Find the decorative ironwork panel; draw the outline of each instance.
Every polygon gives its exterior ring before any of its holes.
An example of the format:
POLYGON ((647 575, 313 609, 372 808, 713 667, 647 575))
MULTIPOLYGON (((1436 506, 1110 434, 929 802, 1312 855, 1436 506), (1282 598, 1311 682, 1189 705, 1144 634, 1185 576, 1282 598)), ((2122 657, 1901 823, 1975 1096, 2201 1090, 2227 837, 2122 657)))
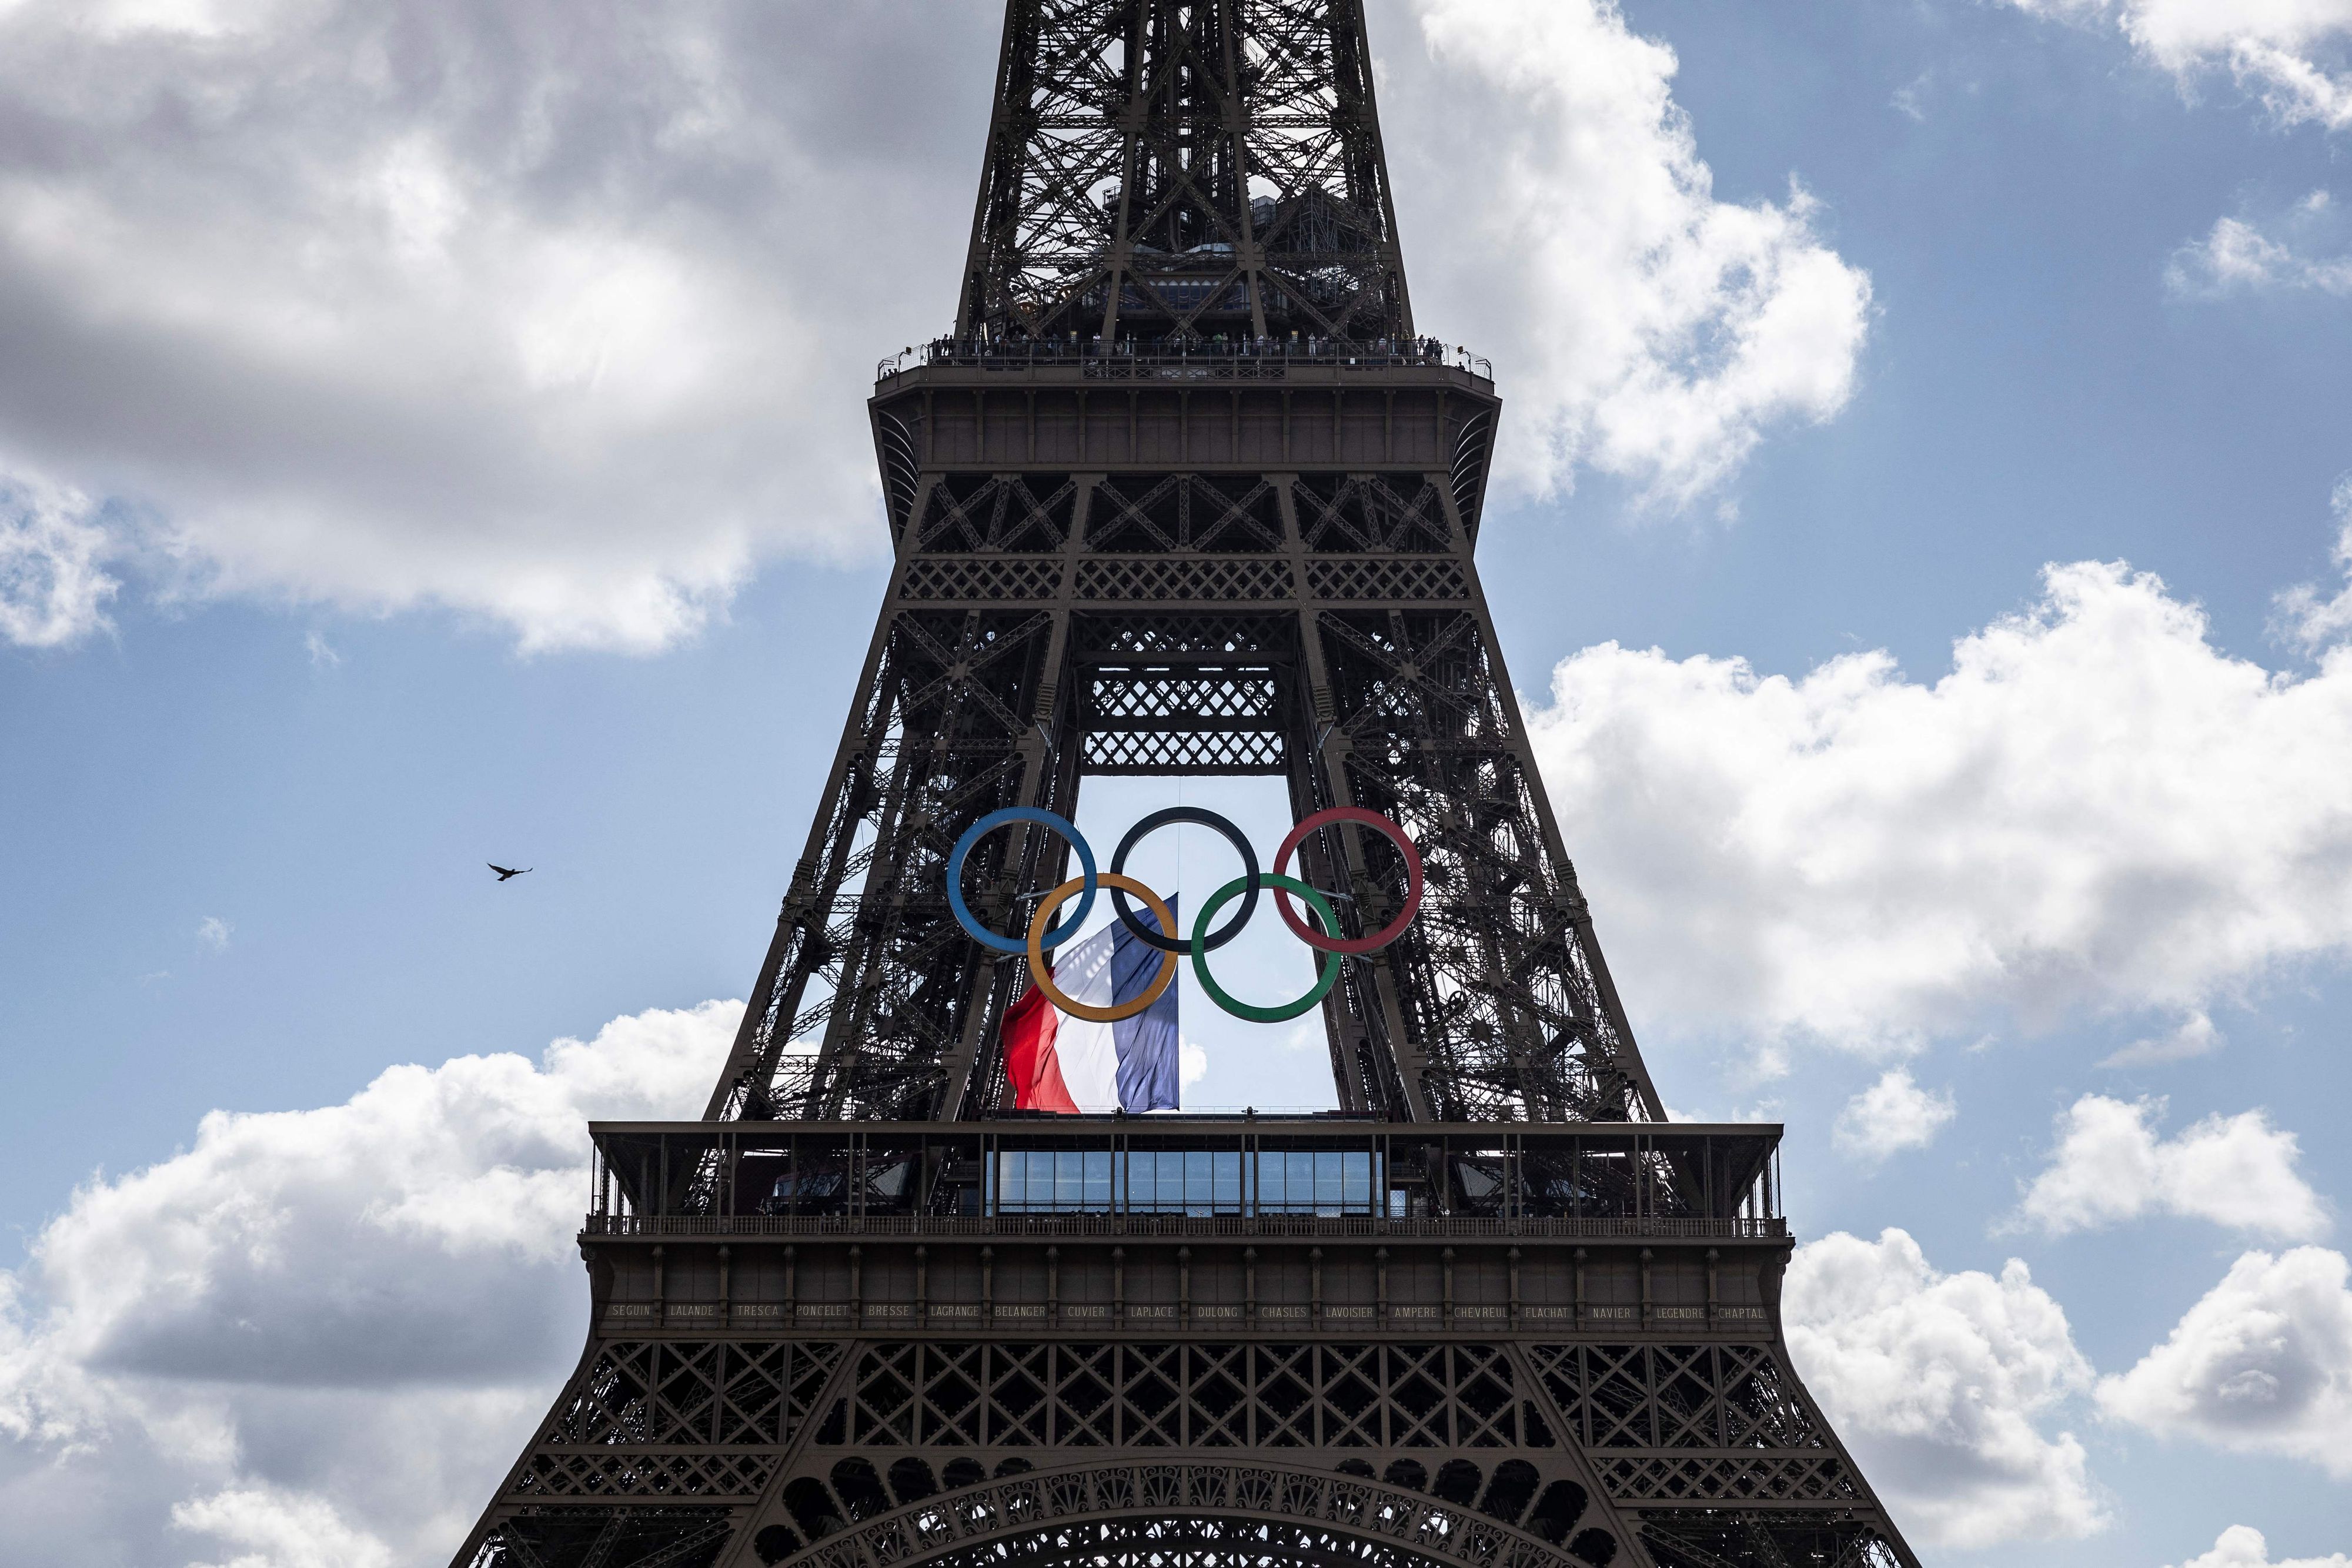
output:
POLYGON ((1095 776, 1282 776, 1289 770, 1284 738, 1279 733, 1213 731, 1207 732, 1126 731, 1089 733, 1086 738, 1082 771, 1095 776))
POLYGON ((1441 489, 1423 475, 1302 475, 1294 490, 1302 539, 1308 549, 1320 552, 1369 551, 1442 553, 1451 551, 1454 543, 1441 489))
POLYGON ((1444 557, 1365 557, 1314 559, 1308 563, 1308 591, 1312 598, 1339 601, 1421 601, 1464 600, 1471 597, 1467 579, 1459 562, 1444 557))
POLYGON ((782 1442, 803 1423, 842 1349, 837 1343, 649 1340, 608 1343, 581 1375, 541 1431, 538 1446, 592 1448, 659 1445, 772 1445, 782 1442))
POLYGON ((1548 1387, 1580 1442, 1589 1447, 1818 1449, 1828 1448, 1828 1436, 1769 1345, 1643 1343, 1537 1346, 1531 1353, 1548 1387))
POLYGON ((1213 601, 1281 600, 1293 597, 1292 572, 1287 561, 1262 557, 1209 557, 1189 556, 1087 558, 1079 564, 1077 596, 1086 601, 1213 601))
POLYGON ((951 473, 941 476, 929 494, 914 543, 918 551, 932 552, 992 549, 1052 552, 1061 549, 1071 531, 1077 486, 1068 476, 1057 475, 974 475, 951 473))
POLYGON ((1086 543, 1087 550, 1107 553, 1142 553, 1163 551, 1273 552, 1282 549, 1283 535, 1276 486, 1268 478, 1178 475, 1108 476, 1097 486, 1091 500, 1086 543))
POLYGON ((1596 1466, 1610 1496, 1621 1501, 1654 1506, 1712 1502, 1822 1503, 1850 1506, 1865 1500, 1845 1464, 1825 1453, 1785 1458, 1743 1451, 1727 1454, 1702 1455, 1682 1452, 1607 1455, 1596 1466))
POLYGON ((1089 716, 1084 731, 1084 773, 1105 775, 1284 774, 1288 768, 1278 679, 1271 669, 1189 667, 1097 668, 1088 677, 1089 716))
POLYGON ((992 556, 921 556, 909 562, 900 586, 901 597, 908 601, 1010 601, 1050 599, 1059 592, 1064 569, 1059 557, 992 556))
POLYGON ((966 1448, 1548 1448, 1557 1442, 1549 1427, 1515 1388, 1510 1361, 1498 1347, 1458 1344, 1200 1343, 1152 1344, 1118 1343, 913 1343, 867 1351, 859 1363, 856 1385, 817 1433, 819 1444, 966 1448))

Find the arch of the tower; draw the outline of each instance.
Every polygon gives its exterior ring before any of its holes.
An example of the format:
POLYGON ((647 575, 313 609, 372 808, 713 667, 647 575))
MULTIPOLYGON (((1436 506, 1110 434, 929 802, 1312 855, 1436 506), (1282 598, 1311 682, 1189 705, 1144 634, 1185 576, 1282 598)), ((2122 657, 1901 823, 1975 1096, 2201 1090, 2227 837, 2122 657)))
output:
MULTIPOLYGON (((949 1490, 878 1513, 803 1546, 793 1524, 768 1523, 753 1533, 755 1561, 800 1568, 1077 1568, 1081 1564, 1143 1568, 1595 1568, 1615 1560, 1618 1543, 1605 1530, 1568 1531, 1585 1507, 1582 1488, 1554 1482, 1576 1496, 1513 1498, 1514 1512, 1535 1503, 1527 1528, 1516 1528, 1476 1510, 1368 1478, 1253 1462, 1097 1463, 1024 1472, 949 1490), (1556 1545, 1536 1531, 1562 1536, 1556 1545)), ((859 1489, 835 1477, 835 1493, 859 1489)))

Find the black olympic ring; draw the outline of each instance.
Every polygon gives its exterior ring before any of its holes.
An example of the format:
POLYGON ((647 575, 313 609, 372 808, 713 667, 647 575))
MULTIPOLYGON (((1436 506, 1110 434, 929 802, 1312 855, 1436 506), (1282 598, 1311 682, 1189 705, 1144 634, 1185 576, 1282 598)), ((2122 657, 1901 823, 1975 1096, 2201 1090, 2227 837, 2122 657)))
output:
MULTIPOLYGON (((1202 951, 1214 951, 1232 941, 1251 920, 1263 882, 1254 848, 1236 825, 1223 816, 1203 808, 1177 806, 1152 812, 1136 822, 1120 841, 1110 864, 1111 873, 1123 875, 1130 851, 1151 831, 1171 823, 1194 822, 1218 831, 1236 851, 1244 864, 1245 889, 1239 909, 1219 930, 1205 936, 1201 943, 1202 951)), ((1150 930, 1136 916, 1123 890, 1113 884, 1110 891, 1114 911, 1129 934, 1159 952, 1181 955, 1192 950, 1191 940, 1150 930)))

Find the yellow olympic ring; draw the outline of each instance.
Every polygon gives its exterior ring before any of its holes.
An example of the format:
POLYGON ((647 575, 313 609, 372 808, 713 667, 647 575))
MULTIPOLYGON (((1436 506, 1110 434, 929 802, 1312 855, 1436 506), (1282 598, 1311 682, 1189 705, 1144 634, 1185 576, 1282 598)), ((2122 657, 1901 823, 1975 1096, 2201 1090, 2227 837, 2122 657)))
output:
MULTIPOLYGON (((1126 1003, 1102 1009, 1069 998, 1055 988, 1045 965, 1041 938, 1060 905, 1085 889, 1086 878, 1076 878, 1060 884, 1045 896, 1032 917, 1025 953, 1033 982, 1056 1009, 1072 1017, 1091 1022, 1114 1022, 1135 1017, 1149 1009, 1174 980, 1179 962, 1177 952, 1162 952, 1160 973, 1144 993, 1126 1003)), ((1116 873, 1103 873, 1097 879, 1101 885, 1121 889, 1142 899, 1159 921, 1163 933, 1174 933, 1176 922, 1171 908, 1153 890, 1139 881, 1116 873)))

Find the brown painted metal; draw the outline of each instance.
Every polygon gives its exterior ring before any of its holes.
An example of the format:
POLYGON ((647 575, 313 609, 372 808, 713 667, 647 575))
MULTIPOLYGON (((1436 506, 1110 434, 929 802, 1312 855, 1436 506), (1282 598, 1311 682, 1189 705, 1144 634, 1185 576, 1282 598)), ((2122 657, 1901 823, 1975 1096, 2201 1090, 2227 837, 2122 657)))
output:
MULTIPOLYGON (((843 736, 741 1027, 701 1123, 598 1126, 596 1194, 582 1239, 594 1311, 583 1360, 457 1556, 455 1568, 987 1568, 1005 1563, 1507 1568, 1916 1565, 1787 1359, 1777 1295, 1791 1244, 1777 1203, 1777 1127, 1665 1124, 1545 796, 1473 559, 1499 404, 1485 361, 1413 333, 1359 0, 1011 0, 955 331, 880 367, 870 412, 897 562, 843 736), (948 912, 945 859, 968 823, 1010 804, 1073 811, 1094 774, 1280 776, 1297 812, 1365 804, 1405 824, 1429 866, 1428 895, 1405 938, 1348 969, 1324 1007, 1339 1112, 1317 1118, 1021 1118, 1007 1108, 996 1025, 1026 974, 969 939, 948 912)), ((983 841, 964 889, 982 917, 1011 930, 1066 873, 1066 846, 1015 830, 983 841)), ((1351 929, 1384 924, 1402 894, 1401 864, 1384 839, 1348 828, 1306 844, 1307 875, 1349 892, 1351 929)))

